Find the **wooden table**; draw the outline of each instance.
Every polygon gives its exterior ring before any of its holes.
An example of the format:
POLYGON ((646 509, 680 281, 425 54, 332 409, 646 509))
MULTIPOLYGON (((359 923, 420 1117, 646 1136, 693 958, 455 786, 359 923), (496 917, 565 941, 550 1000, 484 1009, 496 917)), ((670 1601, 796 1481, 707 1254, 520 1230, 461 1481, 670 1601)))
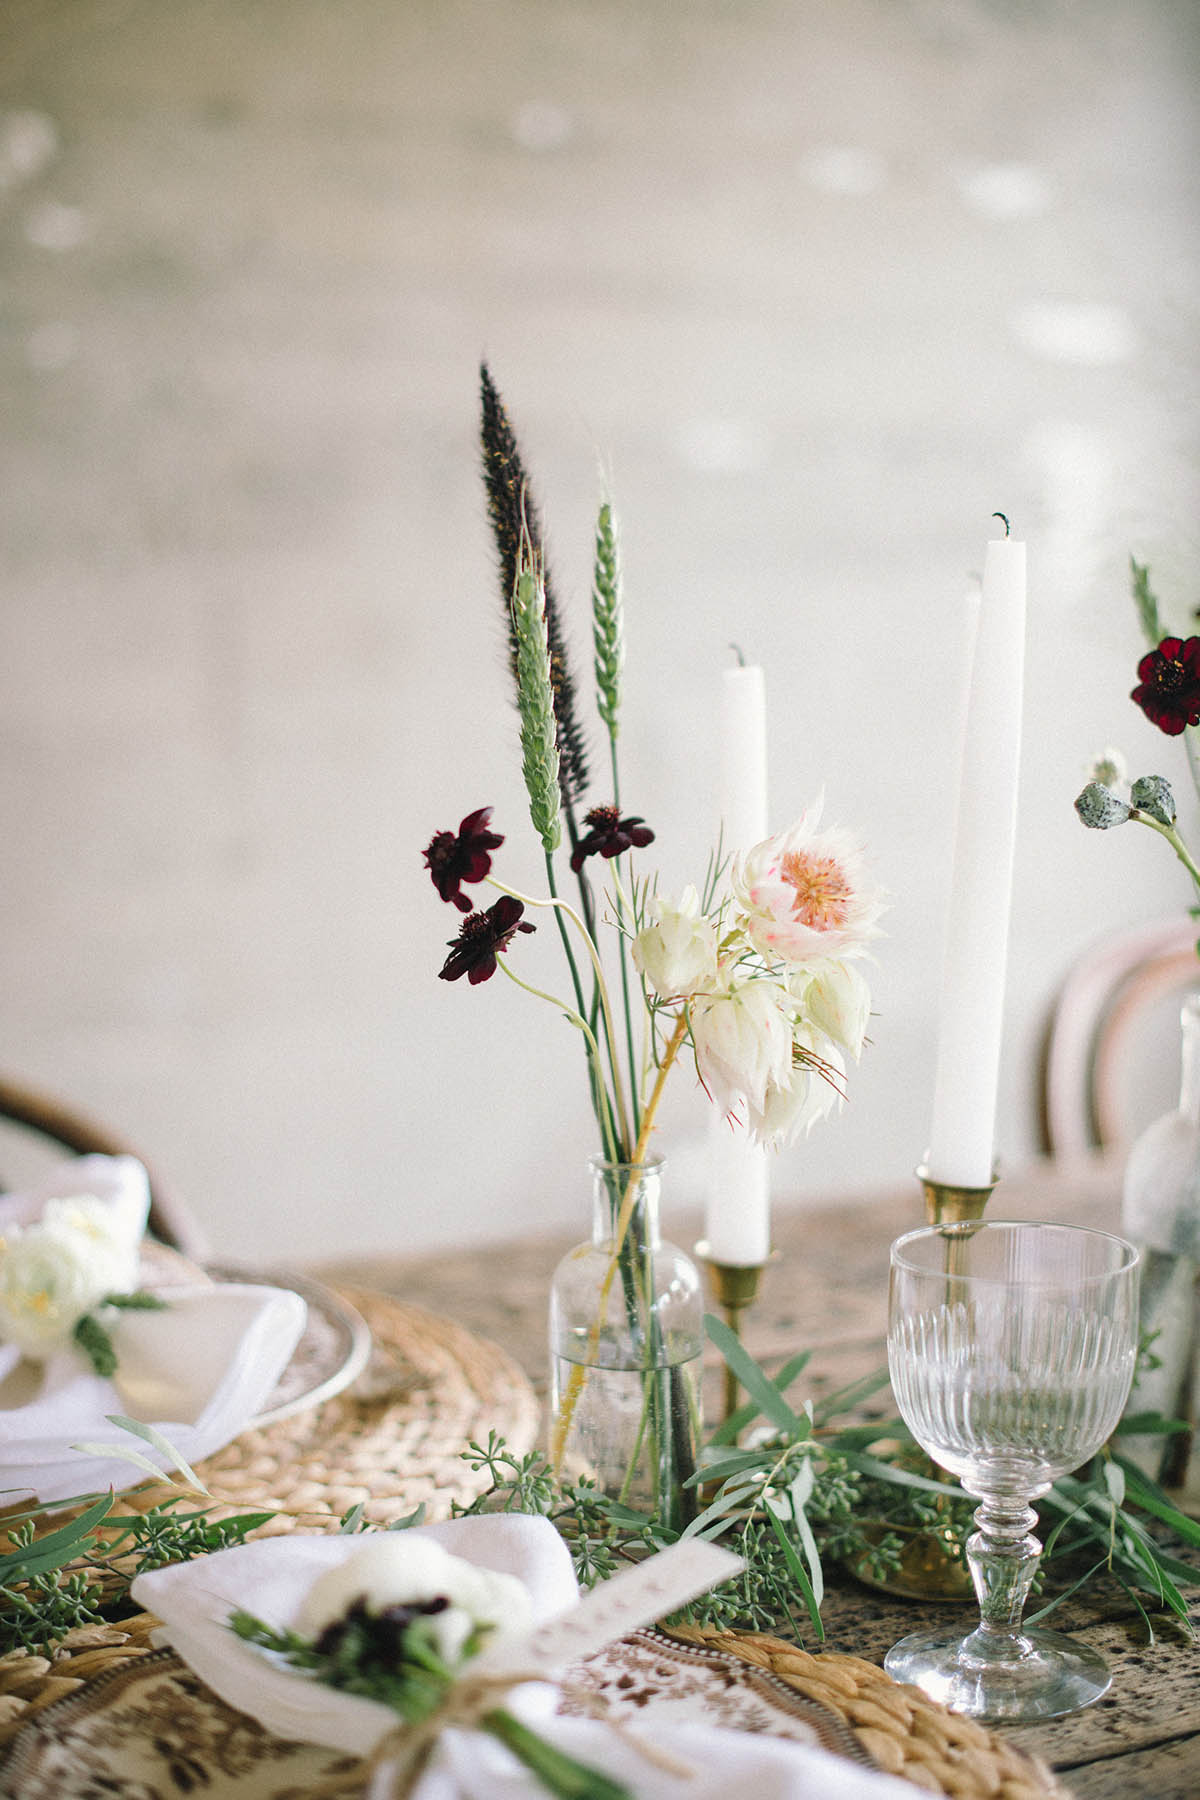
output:
MULTIPOLYGON (((1114 1664, 1114 1687, 1104 1699, 1078 1715, 1033 1728, 1012 1728, 1015 1740, 1048 1760, 1081 1800, 1196 1800, 1200 1793, 1200 1648, 1164 1619, 1151 1646, 1136 1614, 1115 1586, 1061 1608, 1055 1623, 1095 1644, 1114 1664)), ((766 1273, 759 1302, 745 1320, 745 1339, 753 1354, 769 1364, 803 1347, 815 1350, 806 1375, 814 1397, 882 1364, 889 1245, 895 1235, 922 1222, 920 1191, 912 1186, 858 1202, 832 1200, 815 1210, 775 1206, 774 1235, 781 1257, 766 1273)), ((321 1276, 372 1285, 451 1317, 505 1347, 545 1389, 546 1296, 550 1273, 572 1240, 559 1234, 409 1260, 377 1259, 321 1267, 321 1276)), ((1048 1218, 1114 1229, 1118 1214, 1118 1171, 1099 1161, 1065 1170, 1047 1166, 1003 1182, 990 1207, 992 1217, 1048 1218)), ((888 1646, 905 1633, 953 1616, 951 1609, 895 1599, 845 1578, 833 1579, 824 1610, 829 1646, 880 1662, 888 1646)), ((667 1235, 686 1247, 699 1235, 699 1217, 682 1213, 663 1222, 667 1235)), ((1191 1607, 1193 1626, 1200 1633, 1200 1590, 1191 1607)))

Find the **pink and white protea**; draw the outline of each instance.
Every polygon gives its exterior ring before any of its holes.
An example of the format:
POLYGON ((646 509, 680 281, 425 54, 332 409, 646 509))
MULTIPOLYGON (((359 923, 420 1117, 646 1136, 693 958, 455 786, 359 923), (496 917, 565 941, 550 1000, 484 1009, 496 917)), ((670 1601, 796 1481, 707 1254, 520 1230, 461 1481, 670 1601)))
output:
POLYGON ((860 1059, 870 1015, 870 995, 866 980, 856 962, 833 958, 814 965, 811 970, 797 970, 788 981, 789 990, 799 1002, 805 1016, 817 1029, 856 1060, 860 1059))
POLYGON ((876 932, 876 921, 884 907, 882 893, 865 880, 861 851, 848 834, 836 828, 818 831, 822 802, 818 801, 789 829, 760 843, 735 862, 730 879, 747 936, 765 959, 799 965, 830 957, 843 958, 860 954, 876 932))
POLYGON ((744 1099, 752 1108, 762 1109, 769 1086, 786 1084, 792 1063, 792 1009, 786 993, 773 982, 761 977, 744 981, 728 978, 716 992, 695 996, 690 1007, 691 1028, 699 1076, 716 1104, 725 1112, 735 1111, 744 1099))
POLYGON ((844 1062, 835 1044, 803 1026, 796 1027, 793 1044, 801 1055, 791 1066, 784 1082, 769 1082, 762 1105, 749 1107, 747 1123, 755 1139, 768 1148, 777 1149, 805 1134, 843 1103, 844 1062))
POLYGON ((714 923, 701 912, 697 889, 689 884, 676 902, 654 896, 650 906, 652 921, 637 934, 632 949, 633 964, 662 999, 680 998, 714 988, 717 981, 717 938, 714 923))

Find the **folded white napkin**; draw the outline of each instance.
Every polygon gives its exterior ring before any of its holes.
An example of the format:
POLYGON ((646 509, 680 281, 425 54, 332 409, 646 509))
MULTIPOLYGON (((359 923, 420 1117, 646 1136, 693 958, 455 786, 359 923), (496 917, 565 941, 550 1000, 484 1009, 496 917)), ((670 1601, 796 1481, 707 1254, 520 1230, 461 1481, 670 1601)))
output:
MULTIPOLYGON (((361 1548, 362 1538, 293 1536, 262 1540, 140 1576, 133 1582, 133 1598, 165 1622, 160 1635, 218 1696, 275 1734, 365 1756, 397 1724, 394 1713, 375 1702, 337 1692, 234 1636, 226 1622, 241 1607, 275 1628, 293 1627, 314 1580, 361 1548)), ((756 1800, 910 1800, 911 1787, 807 1746, 703 1725, 665 1724, 655 1720, 653 1702, 639 1715, 638 1733, 693 1770, 689 1776, 667 1773, 602 1722, 554 1716, 555 1690, 544 1683, 526 1683, 513 1689, 503 1703, 564 1751, 623 1780, 640 1800, 727 1800, 731 1794, 754 1794, 756 1800)), ((568 1609, 578 1597, 568 1551, 548 1520, 520 1515, 490 1515, 420 1528, 455 1556, 520 1577, 530 1590, 535 1625, 568 1609)), ((414 1793, 414 1800, 534 1800, 545 1791, 505 1748, 482 1731, 446 1730, 414 1793)), ((370 1800, 390 1800, 392 1782, 386 1765, 376 1772, 370 1800)))
MULTIPOLYGON (((121 1492, 145 1479, 145 1471, 120 1457, 73 1449, 73 1445, 121 1443, 166 1470, 170 1459, 144 1441, 109 1424, 108 1415, 123 1414, 156 1428, 189 1463, 207 1457, 243 1430, 273 1390, 303 1331, 307 1308, 298 1293, 264 1285, 222 1284, 168 1288, 164 1311, 119 1311, 107 1324, 119 1365, 111 1379, 97 1375, 75 1348, 54 1349, 43 1362, 29 1358, 14 1343, 0 1343, 0 1504, 32 1495, 45 1502, 111 1487, 121 1492)), ((126 1223, 139 1212, 144 1225, 147 1198, 145 1170, 131 1158, 85 1157, 60 1166, 37 1188, 24 1195, 0 1197, 0 1233, 6 1224, 28 1225, 40 1217, 47 1200, 87 1194, 106 1201, 126 1223)))

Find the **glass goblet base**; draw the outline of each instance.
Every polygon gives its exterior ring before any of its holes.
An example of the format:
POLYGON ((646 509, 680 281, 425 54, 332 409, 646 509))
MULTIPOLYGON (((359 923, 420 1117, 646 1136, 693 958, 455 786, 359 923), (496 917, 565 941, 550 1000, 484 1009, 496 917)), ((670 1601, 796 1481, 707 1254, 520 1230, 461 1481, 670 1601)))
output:
POLYGON ((884 1657, 885 1671, 896 1680, 912 1684, 956 1713, 992 1722, 1031 1722, 1058 1717, 1078 1710, 1101 1698, 1111 1683, 1111 1672, 1104 1658, 1085 1644, 1056 1631, 1029 1626, 1016 1637, 996 1638, 978 1630, 965 1637, 943 1630, 912 1634, 899 1641, 884 1657))

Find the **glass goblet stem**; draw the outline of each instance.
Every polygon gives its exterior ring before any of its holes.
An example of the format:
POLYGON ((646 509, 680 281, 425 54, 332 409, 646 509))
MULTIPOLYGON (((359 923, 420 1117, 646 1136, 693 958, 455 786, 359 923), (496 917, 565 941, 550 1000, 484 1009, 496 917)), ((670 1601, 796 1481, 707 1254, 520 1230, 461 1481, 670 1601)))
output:
POLYGON ((974 1516, 977 1529, 967 1541, 966 1552, 981 1614, 981 1624, 964 1640, 963 1654, 989 1661, 1014 1660, 1029 1652, 1031 1645, 1021 1632, 1023 1611, 1042 1551, 1042 1543, 1031 1533, 1038 1516, 1023 1496, 985 1495, 974 1516))

